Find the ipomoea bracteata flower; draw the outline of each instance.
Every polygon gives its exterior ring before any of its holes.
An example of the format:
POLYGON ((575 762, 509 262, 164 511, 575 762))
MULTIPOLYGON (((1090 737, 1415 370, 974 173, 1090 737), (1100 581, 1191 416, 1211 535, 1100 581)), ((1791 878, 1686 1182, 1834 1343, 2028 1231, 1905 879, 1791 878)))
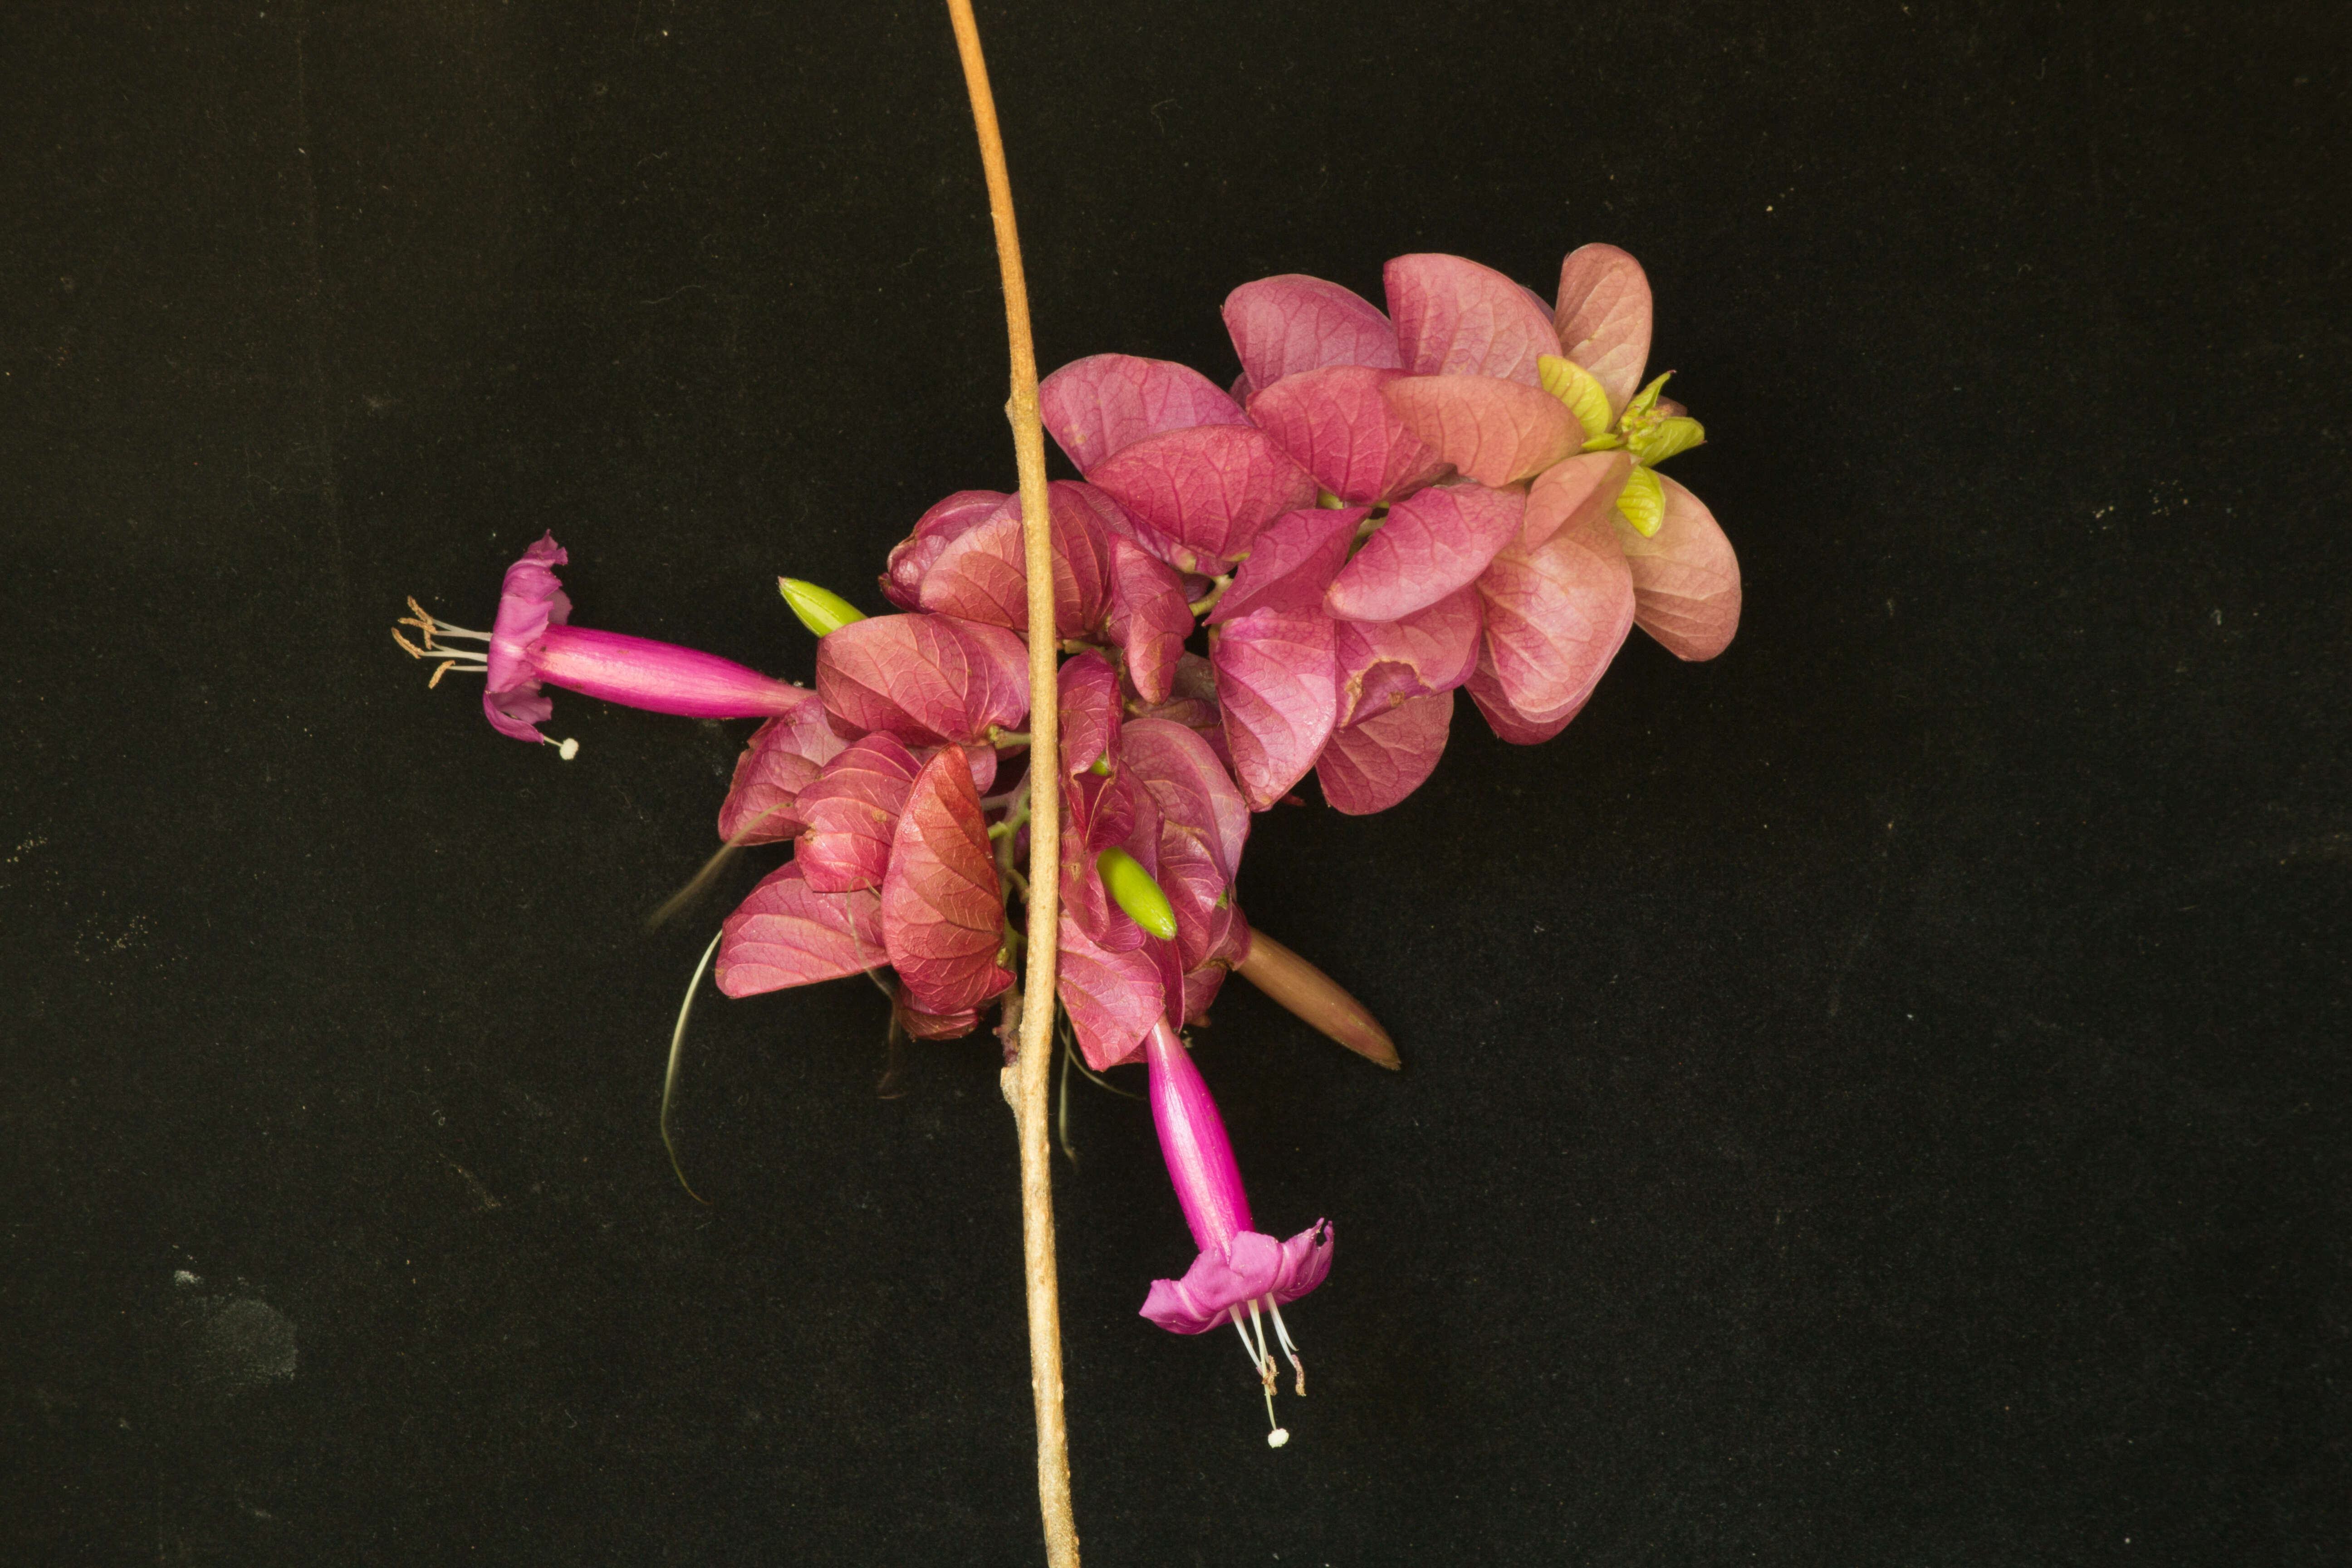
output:
POLYGON ((1201 1333, 1231 1321, 1265 1390, 1273 1447, 1287 1442, 1287 1432, 1272 1421, 1276 1364, 1267 1347, 1264 1317, 1271 1317, 1276 1338, 1297 1371, 1297 1394, 1305 1396, 1304 1363, 1287 1333, 1279 1308, 1316 1289, 1328 1273, 1334 1233, 1325 1219, 1283 1242, 1255 1229, 1232 1147, 1214 1101, 1185 1047, 1163 1019, 1147 1036, 1144 1048, 1150 1072, 1150 1098, 1166 1165, 1200 1253, 1181 1279, 1153 1281, 1141 1314, 1175 1333, 1201 1333))
MULTIPOLYGON (((709 719, 785 716, 817 700, 814 693, 713 655, 647 638, 568 626, 571 604, 553 571, 569 557, 549 533, 531 545, 508 570, 491 632, 477 632, 437 620, 410 600, 415 616, 400 622, 423 633, 421 648, 394 629, 394 638, 415 657, 437 662, 434 683, 453 669, 487 676, 484 710, 494 729, 519 741, 549 742, 537 727, 551 715, 552 704, 541 687, 552 684, 626 706, 685 717, 709 719), (483 643, 480 650, 445 647, 450 641, 483 643)), ((577 742, 561 742, 566 760, 577 752, 577 742)))

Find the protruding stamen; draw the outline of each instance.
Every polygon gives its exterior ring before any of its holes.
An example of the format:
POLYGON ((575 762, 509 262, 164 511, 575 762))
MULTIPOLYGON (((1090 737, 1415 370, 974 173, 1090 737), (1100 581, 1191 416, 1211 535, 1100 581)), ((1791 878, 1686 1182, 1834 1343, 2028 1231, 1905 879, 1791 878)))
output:
POLYGON ((1272 1318, 1279 1342, 1294 1368, 1296 1374, 1296 1392, 1298 1397, 1306 1397, 1306 1383, 1302 1358, 1288 1336, 1278 1305, 1270 1295, 1265 1299, 1268 1311, 1272 1318))
POLYGON ((453 668, 470 674, 487 674, 487 654, 480 650, 462 650, 442 647, 435 645, 432 632, 425 633, 424 647, 411 641, 398 628, 399 625, 416 625, 412 621, 396 623, 391 631, 395 642, 413 658, 438 662, 440 666, 427 686, 436 685, 440 678, 453 668))
POLYGON ((581 748, 580 742, 574 738, 566 738, 558 744, 559 759, 567 762, 576 759, 581 748))

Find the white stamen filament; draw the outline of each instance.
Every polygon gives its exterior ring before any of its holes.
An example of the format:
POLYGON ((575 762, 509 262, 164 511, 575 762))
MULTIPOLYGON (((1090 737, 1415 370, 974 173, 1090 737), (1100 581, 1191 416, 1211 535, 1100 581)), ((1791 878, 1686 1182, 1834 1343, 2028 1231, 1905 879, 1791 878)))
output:
MULTIPOLYGON (((1275 1421, 1272 1402, 1276 1383, 1271 1358, 1264 1350, 1262 1328, 1258 1342, 1253 1343, 1249 1329, 1242 1324, 1239 1306, 1228 1308, 1228 1314, 1241 1338, 1254 1370, 1260 1377, 1269 1421, 1268 1447, 1280 1447, 1288 1442, 1288 1433, 1275 1421)), ((1255 1302, 1252 1302, 1251 1308, 1254 1322, 1256 1315, 1255 1302)))
POLYGON ((1298 1397, 1306 1397, 1305 1375, 1302 1358, 1288 1336, 1278 1305, 1270 1295, 1265 1299, 1268 1311, 1273 1320, 1278 1340, 1296 1372, 1296 1392, 1298 1397))

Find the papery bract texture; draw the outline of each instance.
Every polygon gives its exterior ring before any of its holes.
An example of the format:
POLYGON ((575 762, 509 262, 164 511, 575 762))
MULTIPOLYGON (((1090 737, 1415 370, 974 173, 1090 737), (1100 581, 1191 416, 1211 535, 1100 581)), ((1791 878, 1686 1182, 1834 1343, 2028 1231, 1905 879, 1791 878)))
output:
POLYGON ((1402 366, 1415 375, 1462 374, 1498 378, 1537 386, 1538 358, 1560 352, 1551 319, 1522 286, 1499 272, 1458 256, 1422 254, 1399 257, 1385 264, 1384 278, 1391 316, 1395 325, 1402 366))
POLYGON ((1339 688, 1339 725, 1353 724, 1407 699, 1454 689, 1466 681, 1476 666, 1483 621, 1480 597, 1475 585, 1463 588, 1433 605, 1392 621, 1339 622, 1335 647, 1339 688))
POLYGON ((1392 620, 1426 607, 1477 579, 1498 552, 1518 536, 1526 498, 1518 492, 1459 483, 1425 489, 1399 504, 1334 580, 1324 603, 1329 613, 1345 620, 1392 620))
POLYGON ((1599 451, 1570 458, 1542 472, 1530 488, 1518 542, 1522 549, 1537 549, 1570 522, 1581 525, 1608 515, 1632 470, 1633 459, 1626 451, 1599 451))
POLYGON ((1246 802, 1211 746, 1196 731, 1166 719, 1135 718, 1123 726, 1121 749, 1130 778, 1151 796, 1163 824, 1197 841, 1228 883, 1238 867, 1250 827, 1250 816, 1246 802))
POLYGON ((950 542, 997 512, 1007 499, 1005 492, 976 489, 955 492, 926 510, 908 537, 892 549, 880 584, 887 597, 905 610, 919 607, 919 587, 924 577, 950 542))
POLYGON ((1263 608, 1223 625, 1213 633, 1211 661, 1215 672, 1226 742, 1245 797, 1255 810, 1267 810, 1304 776, 1332 731, 1337 715, 1335 635, 1333 620, 1320 612, 1290 613, 1263 608))
POLYGON ((1534 552, 1512 548, 1499 554, 1480 584, 1486 622, 1480 663, 1466 688, 1498 735, 1515 743, 1535 743, 1559 732, 1586 701, 1632 626, 1633 599, 1630 572, 1611 525, 1597 520, 1577 528, 1564 528, 1534 552))
POLYGON ((818 642, 816 690, 839 727, 846 725, 851 732, 882 731, 915 745, 982 741, 992 728, 1012 728, 1025 717, 1029 705, 1025 645, 1006 629, 935 615, 915 614, 870 617, 829 634, 818 642))
POLYGON ((1118 673, 1101 653, 1090 651, 1063 662, 1058 673, 1058 709, 1061 731, 1060 763, 1066 773, 1074 774, 1090 770, 1097 762, 1109 758, 1118 744, 1121 716, 1118 673))
POLYGON ((1247 420, 1234 399, 1198 373, 1179 363, 1121 354, 1099 354, 1064 365, 1039 384, 1039 405, 1043 422, 1075 465, 1090 478, 1094 468, 1137 441, 1167 431, 1208 425, 1244 425, 1247 420))
POLYGON ((1139 947, 1129 952, 1114 952, 1099 946, 1066 914, 1061 925, 1062 950, 1057 973, 1057 991, 1088 1065, 1098 1071, 1140 1058, 1144 1037, 1167 1011, 1159 968, 1151 954, 1139 947))
POLYGON ((872 891, 824 895, 809 889, 797 864, 788 863, 763 879, 723 923, 715 973, 719 991, 734 998, 855 974, 886 963, 878 897, 872 891))
POLYGON ((1232 584, 1208 617, 1209 625, 1220 625, 1259 608, 1297 613, 1321 608, 1327 588, 1348 558, 1349 545, 1369 508, 1326 509, 1311 507, 1284 514, 1258 535, 1248 558, 1238 567, 1232 584))
POLYGON ((1406 698, 1335 732, 1317 763, 1317 775, 1327 802, 1344 815, 1365 815, 1385 810, 1404 799, 1428 778, 1444 751, 1454 704, 1454 691, 1449 689, 1436 694, 1406 698))
POLYGON ((1248 383, 1256 389, 1269 388, 1286 376, 1336 364, 1394 370, 1402 367, 1395 331, 1385 314, 1368 300, 1343 287, 1314 277, 1294 274, 1265 278, 1242 286, 1229 294, 1222 313, 1248 383))
POLYGON ((1110 539, 1110 608, 1106 629, 1123 652, 1128 676, 1145 702, 1168 700, 1185 641, 1193 629, 1193 619, 1181 582, 1171 566, 1123 537, 1110 539))
POLYGON ((1652 294, 1643 269, 1631 255, 1613 246, 1591 243, 1570 253, 1563 261, 1556 304, 1555 327, 1562 353, 1596 378, 1609 396, 1612 414, 1621 413, 1640 386, 1652 336, 1652 294))
MULTIPOLYGON (((1013 495, 988 519, 947 545, 922 580, 919 597, 921 609, 1024 632, 1027 628, 1026 573, 1020 500, 1013 495)), ((1066 480, 1049 487, 1057 635, 1069 637, 1088 637, 1098 631, 1109 609, 1110 542, 1091 508, 1076 493, 1081 488, 1066 480)))
POLYGON ((767 720, 751 738, 739 760, 718 822, 720 838, 741 846, 777 842, 793 837, 804 825, 794 808, 799 793, 815 781, 824 765, 848 743, 834 731, 820 705, 812 702, 787 715, 767 720))
POLYGON ((1253 394, 1248 405, 1249 416, 1277 440, 1327 489, 1344 500, 1360 503, 1385 502, 1425 485, 1446 472, 1447 459, 1424 442, 1383 395, 1384 388, 1405 376, 1402 370, 1339 365, 1296 374, 1253 394))
POLYGON ((1248 550, 1258 531, 1283 512, 1307 506, 1317 498, 1315 481, 1267 433, 1249 426, 1211 425, 1152 435, 1123 448, 1087 476, 1150 531, 1146 542, 1179 570, 1220 573, 1248 550))
POLYGON ((1482 484, 1498 486, 1523 480, 1580 450, 1584 437, 1582 427, 1563 403, 1540 389, 1487 376, 1448 374, 1400 378, 1386 384, 1381 392, 1402 423, 1440 458, 1482 484))
POLYGON ((814 890, 836 893, 879 886, 886 873, 898 821, 923 764, 895 737, 880 732, 853 742, 826 764, 818 779, 801 792, 796 809, 807 825, 798 840, 794 858, 814 890))
POLYGON ((962 749, 950 744, 934 756, 916 779, 894 836, 881 900, 884 943, 892 964, 917 1006, 929 1013, 950 1014, 976 1007, 1004 989, 1013 977, 996 960, 1003 944, 1003 912, 986 825, 962 749))
POLYGON ((1634 594, 1636 624, 1676 656, 1686 660, 1709 660, 1728 646, 1737 630, 1743 595, 1738 563, 1730 543, 1705 504, 1675 479, 1660 475, 1665 500, 1664 520, 1655 535, 1646 538, 1620 519, 1616 532, 1630 569, 1634 594))

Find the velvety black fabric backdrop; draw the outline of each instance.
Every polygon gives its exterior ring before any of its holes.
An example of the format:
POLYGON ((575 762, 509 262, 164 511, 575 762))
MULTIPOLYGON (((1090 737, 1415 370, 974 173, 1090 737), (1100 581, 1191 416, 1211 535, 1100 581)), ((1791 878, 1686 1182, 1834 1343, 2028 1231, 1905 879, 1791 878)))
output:
MULTIPOLYGON (((1723 659, 1684 667, 1636 633, 1586 712, 1551 745, 1506 747, 1467 713, 1433 782, 1379 818, 1286 807, 1259 821, 1241 889, 1257 922, 1322 962, 1393 1028, 1410 1069, 1382 1074, 1234 985, 1199 1046, 1268 1226, 1338 1222, 1338 1268, 1293 1315, 1316 1375, 1276 1454, 1234 1346, 1160 1333, 1135 1308, 1192 1253, 1140 1107, 1081 1085, 1058 1193, 1075 1493, 1095 1563, 2340 1563, 2347 1531, 2347 23, 2335 4, 1772 4, 984 6, 1046 364, 1115 349, 1234 372, 1217 307, 1237 282, 1295 269, 1374 294, 1391 253, 1464 252, 1549 291, 1568 247, 1607 238, 1645 261, 1658 297, 1657 357, 1712 437, 1675 464, 1738 543, 1748 609, 1723 659)), ((904 1098, 877 1099, 885 1007, 862 983, 701 1007, 678 1121, 700 1208, 671 1179, 654 1123, 669 1021, 699 947, 755 867, 657 935, 642 917, 701 861, 743 725, 675 721, 557 696, 576 763, 495 736, 460 677, 432 691, 384 634, 406 594, 478 624, 519 548, 554 529, 581 622, 692 643, 806 680, 813 649, 773 589, 787 570, 880 607, 872 575, 922 508, 954 488, 1011 484, 1000 304, 970 121, 943 12, 925 5, 194 2, 13 5, 0 26, 0 487, 5 487, 5 1267, 0 1267, 0 1558, 21 1563, 1032 1563, 1038 1555, 1012 1130, 982 1040, 918 1048, 904 1098)))

